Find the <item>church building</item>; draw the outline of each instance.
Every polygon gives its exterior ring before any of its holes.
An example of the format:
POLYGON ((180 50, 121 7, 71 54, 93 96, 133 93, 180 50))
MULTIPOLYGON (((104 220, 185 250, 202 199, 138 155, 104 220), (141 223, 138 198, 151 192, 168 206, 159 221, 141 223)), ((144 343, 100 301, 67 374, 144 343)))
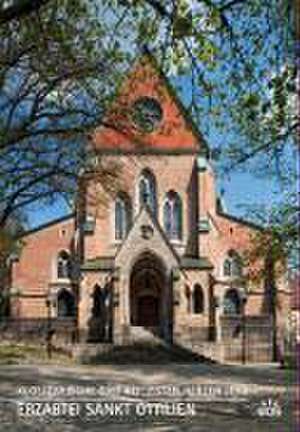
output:
MULTIPOLYGON (((176 95, 174 90, 152 57, 146 54, 139 58, 125 79, 103 122, 90 137, 91 154, 85 171, 79 174, 76 208, 74 213, 27 232, 22 236, 23 246, 20 256, 12 263, 11 284, 11 318, 44 322, 50 317, 56 327, 71 319, 76 329, 76 336, 72 343, 94 344, 128 345, 147 340, 159 340, 169 346, 178 345, 220 360, 239 358, 244 348, 249 361, 267 361, 271 360, 272 321, 266 281, 254 282, 248 277, 254 269, 248 269, 243 258, 251 244, 252 238, 260 227, 226 213, 217 197, 215 175, 210 159, 208 145, 176 95), (97 166, 112 177, 111 186, 102 184, 97 166), (241 345, 244 340, 246 331, 247 347, 241 345), (256 348, 251 354, 251 344, 256 348)), ((284 281, 277 282, 280 311, 277 322, 279 326, 287 308, 289 298, 284 281)))

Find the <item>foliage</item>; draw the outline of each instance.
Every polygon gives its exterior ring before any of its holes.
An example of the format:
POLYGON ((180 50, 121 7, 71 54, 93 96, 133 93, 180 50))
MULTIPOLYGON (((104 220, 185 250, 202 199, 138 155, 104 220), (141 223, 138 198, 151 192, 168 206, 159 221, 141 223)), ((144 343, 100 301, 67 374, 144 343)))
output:
POLYGON ((18 223, 15 219, 14 223, 10 222, 6 228, 0 229, 0 318, 4 315, 7 309, 9 300, 9 295, 7 291, 7 278, 9 275, 10 260, 15 256, 19 254, 22 247, 22 243, 20 240, 16 240, 17 235, 21 234, 22 230, 22 226, 19 219, 18 223))
MULTIPOLYGON (((297 271, 298 267, 299 245, 299 228, 298 224, 299 218, 299 209, 298 198, 296 194, 287 194, 287 196, 283 195, 282 199, 274 204, 269 206, 267 209, 262 206, 250 207, 246 207, 248 215, 261 224, 264 229, 256 232, 252 239, 252 248, 248 251, 247 256, 248 263, 255 266, 266 257, 271 257, 275 266, 276 278, 281 276, 286 272, 287 266, 292 271, 297 271)), ((260 280, 263 276, 266 270, 260 266, 260 270, 256 276, 260 280)))
MULTIPOLYGON (((17 210, 41 200, 54 200, 60 193, 69 199, 74 193, 79 172, 85 161, 86 133, 97 124, 110 97, 110 91, 117 80, 116 71, 123 60, 121 52, 115 44, 104 41, 109 36, 107 24, 91 18, 89 14, 89 8, 85 1, 74 1, 47 1, 43 7, 0 25, 0 172, 0 204, 1 210, 0 225, 4 225, 10 215, 17 210)), ((105 184, 105 173, 101 178, 105 184)))

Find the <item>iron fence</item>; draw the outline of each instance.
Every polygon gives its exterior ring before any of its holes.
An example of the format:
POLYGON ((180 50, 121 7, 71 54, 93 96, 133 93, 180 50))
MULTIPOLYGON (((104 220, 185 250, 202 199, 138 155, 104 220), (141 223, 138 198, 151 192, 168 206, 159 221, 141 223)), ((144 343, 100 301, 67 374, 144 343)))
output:
POLYGON ((270 316, 247 316, 234 315, 230 316, 222 316, 220 320, 221 324, 221 341, 223 349, 223 358, 228 361, 249 362, 267 362, 272 361, 273 353, 273 341, 274 329, 270 316))

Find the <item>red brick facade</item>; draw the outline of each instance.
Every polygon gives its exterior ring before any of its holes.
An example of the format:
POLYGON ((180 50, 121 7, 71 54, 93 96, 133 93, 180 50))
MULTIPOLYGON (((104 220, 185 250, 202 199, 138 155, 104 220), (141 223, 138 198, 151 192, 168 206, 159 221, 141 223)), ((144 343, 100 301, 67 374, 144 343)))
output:
POLYGON ((74 217, 70 216, 56 222, 48 224, 46 226, 28 233, 22 238, 23 244, 22 252, 19 260, 12 263, 12 287, 13 291, 19 294, 14 302, 13 309, 13 313, 15 317, 28 318, 37 318, 46 316, 46 308, 45 301, 51 285, 57 282, 56 262, 59 251, 67 251, 72 255, 74 232, 74 217))
MULTIPOLYGON (((226 308, 235 307, 232 314, 258 318, 265 316, 266 295, 263 283, 255 285, 245 279, 248 270, 241 263, 244 252, 250 247, 252 234, 259 228, 223 213, 217 205, 216 188, 213 169, 210 163, 206 144, 184 112, 165 79, 150 60, 143 58, 129 76, 105 120, 106 126, 98 129, 94 134, 92 144, 100 159, 102 166, 117 166, 118 176, 113 193, 108 194, 97 181, 96 176, 84 181, 76 212, 77 217, 69 217, 24 235, 24 247, 19 260, 13 264, 12 289, 18 293, 13 305, 13 314, 22 317, 44 317, 46 313, 45 299, 50 298, 52 316, 60 314, 58 297, 63 289, 74 296, 74 315, 77 319, 79 328, 85 331, 87 340, 108 339, 117 344, 123 344, 135 338, 140 327, 149 327, 165 340, 184 344, 218 342, 222 339, 221 328, 222 316, 229 313, 226 308), (142 115, 151 130, 141 130, 141 123, 134 124, 132 112, 134 102, 142 99, 149 104, 142 115), (72 270, 64 275, 64 263, 59 257, 62 250, 69 254, 72 270), (101 196, 99 200, 90 197, 101 196), (231 297, 226 297, 231 289, 231 297)), ((279 283, 282 319, 289 304, 284 282, 279 283)))

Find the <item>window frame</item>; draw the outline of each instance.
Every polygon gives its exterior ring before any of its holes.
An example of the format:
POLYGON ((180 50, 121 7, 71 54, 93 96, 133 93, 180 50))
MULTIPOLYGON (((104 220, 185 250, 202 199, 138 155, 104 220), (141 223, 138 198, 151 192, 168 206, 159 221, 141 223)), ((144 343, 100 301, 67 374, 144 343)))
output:
POLYGON ((171 242, 181 242, 183 237, 183 207, 181 198, 179 194, 175 191, 171 189, 166 195, 163 205, 162 213, 163 219, 163 225, 164 231, 166 235, 171 242), (169 207, 169 216, 165 214, 167 206, 169 207), (176 206, 178 206, 177 209, 177 215, 176 212, 176 206), (170 224, 170 228, 166 227, 170 224))
POLYGON ((147 205, 147 207, 156 218, 157 216, 158 205, 157 202, 157 188, 156 179, 153 173, 149 168, 143 169, 138 178, 137 185, 137 197, 138 211, 140 211, 143 206, 147 205), (148 202, 142 198, 141 184, 144 183, 148 189, 148 196, 150 196, 150 202, 148 202))
POLYGON ((72 278, 72 264, 71 257, 69 252, 65 250, 60 250, 56 258, 56 269, 55 267, 56 275, 56 279, 59 280, 67 280, 72 278), (65 255, 65 257, 62 256, 65 255))
POLYGON ((113 221, 113 237, 115 242, 122 242, 126 237, 131 227, 132 223, 132 213, 131 202, 130 198, 127 194, 123 192, 119 192, 116 196, 114 203, 114 207, 113 212, 114 216, 113 221), (118 209, 119 207, 121 212, 120 215, 120 221, 118 224, 118 209))
POLYGON ((222 276, 228 278, 242 278, 243 276, 243 272, 244 266, 242 258, 239 253, 238 253, 234 250, 230 250, 226 255, 226 256, 222 263, 222 276), (230 269, 227 273, 226 269, 230 269), (225 267, 227 263, 228 267, 225 267))

